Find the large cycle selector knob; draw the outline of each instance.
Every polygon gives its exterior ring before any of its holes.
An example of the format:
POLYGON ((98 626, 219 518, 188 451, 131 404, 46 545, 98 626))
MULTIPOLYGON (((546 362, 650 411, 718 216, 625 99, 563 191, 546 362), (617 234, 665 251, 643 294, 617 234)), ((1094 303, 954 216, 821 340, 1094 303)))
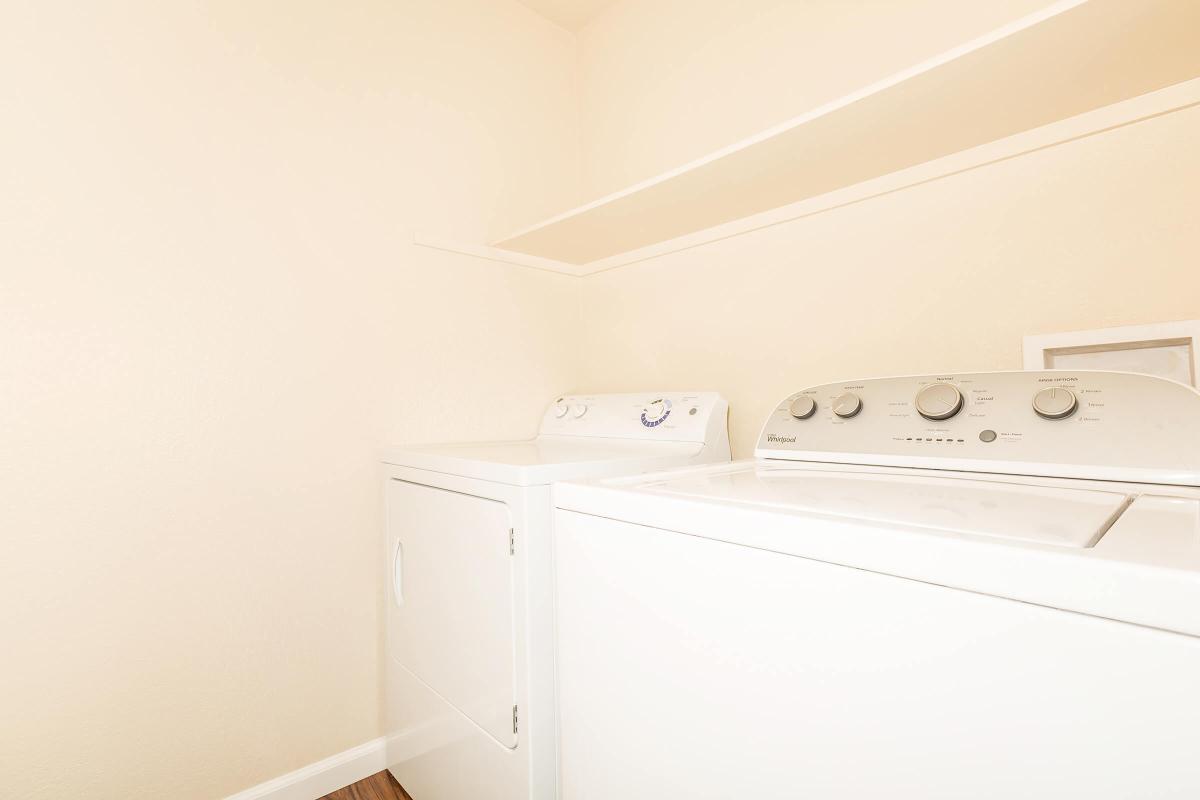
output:
POLYGON ((925 386, 918 391, 915 398, 915 405, 918 412, 924 418, 935 421, 948 419, 959 413, 963 406, 964 400, 961 392, 956 386, 946 383, 938 383, 925 386))
POLYGON ((555 404, 553 408, 555 418, 561 418, 565 417, 569 409, 568 405, 560 399, 555 404))
POLYGON ((835 398, 832 406, 834 414, 841 418, 847 419, 856 416, 862 409, 862 401, 859 396, 851 392, 847 392, 835 398))
POLYGON ((811 417, 817 411, 817 405, 813 398, 807 395, 803 395, 794 399, 789 406, 789 411, 792 417, 802 420, 811 417))
POLYGON ((1076 396, 1068 389, 1061 387, 1052 387, 1039 390, 1033 398, 1033 407, 1036 413, 1043 418, 1053 420, 1068 418, 1077 410, 1078 404, 1076 396))
POLYGON ((641 421, 644 426, 649 427, 654 427, 665 421, 670 414, 672 405, 670 401, 664 398, 652 401, 645 406, 641 414, 641 421))

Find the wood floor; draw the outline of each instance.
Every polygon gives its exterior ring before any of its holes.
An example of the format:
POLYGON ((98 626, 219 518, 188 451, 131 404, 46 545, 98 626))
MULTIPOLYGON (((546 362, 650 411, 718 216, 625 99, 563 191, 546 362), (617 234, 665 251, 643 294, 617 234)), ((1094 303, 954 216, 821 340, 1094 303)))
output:
POLYGON ((395 780, 388 771, 384 770, 369 777, 324 796, 321 800, 412 800, 409 796, 395 780))

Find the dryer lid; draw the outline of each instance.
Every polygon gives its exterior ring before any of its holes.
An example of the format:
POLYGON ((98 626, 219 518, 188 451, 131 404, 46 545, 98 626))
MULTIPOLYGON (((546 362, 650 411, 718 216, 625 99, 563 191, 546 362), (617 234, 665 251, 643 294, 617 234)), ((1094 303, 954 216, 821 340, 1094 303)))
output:
POLYGON ((641 490, 656 494, 767 507, 775 510, 873 523, 1084 549, 1095 544, 1127 507, 1132 497, 1120 491, 1068 488, 965 477, 947 477, 862 471, 825 471, 818 468, 796 469, 763 468, 748 470, 697 473, 641 486, 641 490))

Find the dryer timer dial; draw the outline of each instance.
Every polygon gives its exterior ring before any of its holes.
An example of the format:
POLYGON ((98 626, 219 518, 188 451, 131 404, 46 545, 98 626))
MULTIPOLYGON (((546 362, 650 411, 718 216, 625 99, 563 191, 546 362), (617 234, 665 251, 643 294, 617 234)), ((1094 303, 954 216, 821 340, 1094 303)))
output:
POLYGON ((671 408, 671 404, 669 400, 663 399, 655 399, 646 405, 640 416, 642 424, 648 427, 654 427, 665 421, 670 414, 671 408))

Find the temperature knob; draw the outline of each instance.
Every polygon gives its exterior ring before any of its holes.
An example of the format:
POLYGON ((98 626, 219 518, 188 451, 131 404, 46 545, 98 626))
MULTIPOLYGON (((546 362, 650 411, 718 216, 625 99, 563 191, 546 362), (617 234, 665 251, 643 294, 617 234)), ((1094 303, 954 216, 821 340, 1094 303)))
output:
POLYGON ((1036 413, 1043 418, 1053 420, 1068 418, 1076 411, 1078 404, 1076 396, 1068 389, 1060 387, 1044 388, 1037 392, 1033 399, 1033 407, 1036 413))
POLYGON ((862 402, 858 395, 850 392, 846 392, 833 400, 833 410, 836 415, 841 418, 851 418, 858 414, 862 409, 862 402))
POLYGON ((797 419, 806 419, 814 415, 817 409, 817 403, 809 396, 803 395, 793 400, 789 407, 789 411, 792 416, 797 419))
POLYGON ((572 411, 574 418, 581 418, 586 414, 588 410, 588 406, 582 403, 573 407, 572 411))
POLYGON ((915 405, 918 412, 924 418, 935 421, 948 419, 959 413, 963 406, 963 396, 956 386, 946 383, 937 383, 928 385, 919 390, 915 398, 915 405))
POLYGON ((555 404, 553 408, 555 418, 561 418, 565 417, 569 409, 568 405, 560 399, 555 404))

